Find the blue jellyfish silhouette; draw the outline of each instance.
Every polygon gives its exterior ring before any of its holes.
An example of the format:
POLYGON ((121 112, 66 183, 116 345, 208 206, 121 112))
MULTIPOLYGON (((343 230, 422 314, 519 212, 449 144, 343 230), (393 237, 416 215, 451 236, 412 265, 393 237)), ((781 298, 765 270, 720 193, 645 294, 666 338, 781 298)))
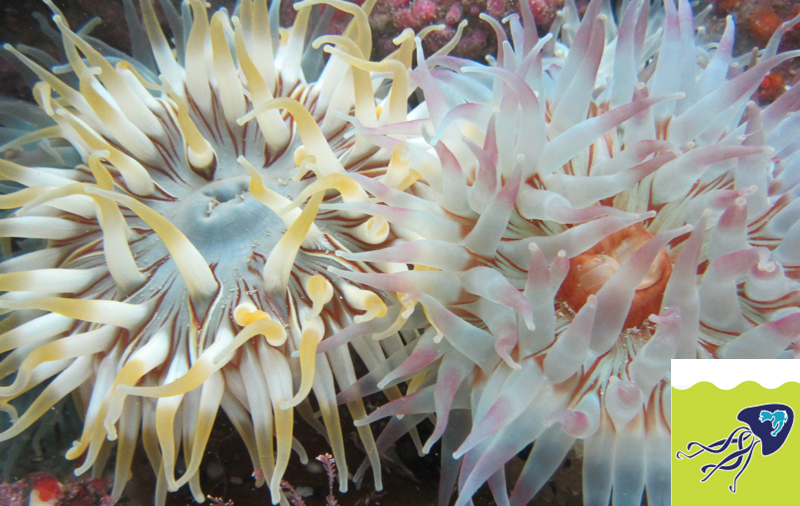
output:
POLYGON ((716 471, 731 471, 739 469, 731 484, 728 488, 732 493, 736 493, 736 482, 749 464, 756 446, 760 444, 762 456, 768 456, 778 451, 784 443, 791 430, 794 419, 794 413, 791 407, 784 404, 763 404, 742 409, 737 416, 737 420, 746 424, 733 430, 728 437, 707 445, 695 441, 688 443, 686 452, 690 452, 693 446, 701 447, 698 451, 689 454, 679 450, 676 455, 677 460, 684 458, 691 459, 705 452, 720 454, 726 451, 730 445, 735 445, 734 450, 726 456, 717 464, 712 463, 704 465, 700 470, 704 475, 700 482, 706 482, 716 471))

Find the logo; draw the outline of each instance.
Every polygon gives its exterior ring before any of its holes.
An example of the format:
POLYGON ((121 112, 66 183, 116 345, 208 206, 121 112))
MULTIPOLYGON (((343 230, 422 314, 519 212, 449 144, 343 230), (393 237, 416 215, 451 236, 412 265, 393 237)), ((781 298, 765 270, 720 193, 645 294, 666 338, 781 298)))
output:
POLYGON ((694 441, 688 444, 685 451, 677 451, 676 459, 692 459, 705 453, 712 454, 723 454, 729 452, 716 463, 710 463, 702 466, 700 470, 704 475, 700 482, 707 482, 717 471, 729 472, 738 471, 728 488, 731 493, 737 493, 737 481, 750 463, 756 448, 760 445, 760 454, 765 457, 776 453, 784 444, 791 430, 794 420, 794 411, 788 405, 775 403, 746 407, 739 412, 735 419, 745 424, 734 429, 727 437, 707 445, 694 441), (698 448, 694 453, 686 453, 698 448))
POLYGON ((795 427, 795 416, 800 414, 800 361, 789 359, 761 360, 721 360, 673 359, 671 365, 671 409, 669 414, 671 437, 670 452, 665 447, 663 456, 671 461, 671 506, 800 506, 800 428, 795 427))

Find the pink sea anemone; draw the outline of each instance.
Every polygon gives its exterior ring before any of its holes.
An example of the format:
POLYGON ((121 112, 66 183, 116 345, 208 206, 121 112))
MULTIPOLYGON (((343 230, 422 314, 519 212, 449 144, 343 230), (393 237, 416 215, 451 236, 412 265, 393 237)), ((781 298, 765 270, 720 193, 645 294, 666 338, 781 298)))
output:
MULTIPOLYGON (((373 266, 343 260, 335 251, 365 251, 389 244, 394 238, 386 219, 346 211, 320 210, 320 204, 366 202, 368 196, 348 174, 356 172, 370 179, 390 172, 402 182, 408 170, 391 162, 391 152, 347 135, 353 128, 344 117, 351 114, 368 127, 406 120, 412 38, 386 63, 368 63, 371 40, 365 9, 339 0, 324 2, 355 19, 345 34, 324 39, 335 46, 324 64, 318 45, 311 47, 309 21, 319 1, 297 2, 298 16, 292 28, 277 29, 277 1, 268 9, 266 0, 242 0, 231 17, 224 9, 210 16, 201 0, 184 1, 181 16, 164 1, 165 15, 173 31, 171 43, 162 31, 151 0, 141 0, 141 22, 131 1, 125 1, 137 59, 112 51, 88 35, 89 28, 73 31, 55 5, 48 0, 68 64, 56 68, 36 61, 41 54, 25 48, 4 47, 40 79, 32 92, 47 121, 1 147, 0 176, 8 188, 0 207, 14 211, 0 222, 9 257, 0 266, 0 310, 5 316, 0 333, 0 409, 12 418, 0 433, 0 441, 15 437, 73 391, 83 417, 83 432, 66 457, 83 459, 75 472, 102 471, 115 447, 113 498, 122 496, 139 436, 157 477, 156 503, 163 503, 167 493, 187 483, 197 501, 203 502, 198 471, 216 414, 221 407, 246 443, 259 484, 268 483, 274 504, 284 500, 279 485, 293 449, 305 461, 303 448, 292 436, 295 411, 327 437, 340 467, 340 491, 346 491, 348 475, 335 391, 356 382, 353 361, 346 347, 317 354, 317 344, 345 328, 384 330, 374 322, 388 313, 381 294, 329 273, 329 268, 372 272, 373 266), (34 388, 35 400, 28 404, 19 397, 34 388), (372 86, 383 91, 376 100, 372 86)), ((397 333, 384 344, 369 340, 355 347, 367 366, 405 344, 397 333)), ((376 488, 380 489, 380 462, 369 426, 357 431, 375 469, 376 488)), ((367 416, 361 399, 347 404, 354 419, 367 416)), ((30 107, 5 102, 5 113, 28 113, 30 107)))
POLYGON ((527 505, 576 444, 583 456, 584 504, 640 505, 645 490, 650 505, 670 503, 670 358, 787 358, 800 343, 798 184, 800 171, 800 87, 794 86, 763 111, 749 100, 771 68, 800 53, 775 54, 782 33, 800 18, 782 25, 764 51, 737 59, 732 56, 734 28, 732 19, 718 42, 697 26, 689 2, 625 1, 618 26, 606 1, 592 0, 581 22, 573 2, 569 2, 548 36, 538 39, 531 13, 523 1, 522 18, 509 16, 511 42, 498 20, 483 18, 495 27, 501 51, 489 66, 445 56, 425 57, 419 45, 412 81, 424 91, 427 118, 380 128, 359 127, 356 132, 383 148, 399 145, 421 178, 405 193, 359 175, 352 176, 374 197, 374 202, 334 204, 331 208, 385 217, 399 238, 391 247, 367 252, 337 252, 345 260, 413 265, 413 270, 394 273, 331 272, 397 296, 404 309, 393 328, 421 305, 430 325, 417 342, 395 355, 339 397, 346 402, 402 382, 410 384, 407 395, 380 408, 356 425, 392 416, 377 445, 383 448, 433 413, 437 424, 423 451, 442 438, 441 506, 448 504, 453 487, 458 485, 458 506, 464 505, 487 482, 497 504, 527 505), (504 465, 533 442, 532 450, 509 496, 504 465))

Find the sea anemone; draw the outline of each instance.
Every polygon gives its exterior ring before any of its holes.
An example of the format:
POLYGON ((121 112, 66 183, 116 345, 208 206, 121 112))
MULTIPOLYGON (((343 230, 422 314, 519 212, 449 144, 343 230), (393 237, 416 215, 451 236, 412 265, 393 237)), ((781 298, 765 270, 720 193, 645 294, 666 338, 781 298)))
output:
MULTIPOLYGON (((148 459, 157 475, 156 502, 162 505, 168 492, 188 483, 196 501, 203 502, 198 470, 219 407, 225 412, 248 447, 258 484, 268 483, 273 503, 284 501, 279 485, 293 449, 306 461, 302 446, 292 438, 294 410, 327 437, 340 468, 340 491, 346 491, 348 475, 335 388, 346 388, 357 380, 348 347, 331 347, 319 354, 316 345, 345 328, 376 333, 375 321, 388 313, 383 294, 329 273, 330 268, 370 272, 376 267, 343 259, 334 251, 361 252, 390 244, 395 238, 385 218, 319 207, 323 204, 367 202, 367 195, 348 174, 378 177, 402 190, 411 171, 397 156, 354 135, 350 115, 369 128, 405 121, 413 38, 405 37, 397 52, 381 63, 364 62, 370 53, 369 8, 337 0, 326 0, 328 16, 334 7, 354 17, 345 34, 310 43, 310 18, 325 20, 315 0, 296 3, 297 17, 293 27, 277 29, 278 1, 242 0, 231 17, 224 8, 210 17, 202 0, 184 1, 180 16, 169 2, 161 2, 173 35, 170 43, 162 30, 151 0, 141 0, 141 21, 131 0, 124 0, 136 58, 113 51, 88 35, 88 29, 73 31, 58 9, 48 0, 68 63, 55 67, 37 62, 35 49, 4 47, 40 79, 32 93, 48 119, 1 147, 0 174, 8 190, 0 199, 1 209, 14 210, 0 221, 7 259, 0 266, 0 309, 5 316, 0 337, 0 408, 12 418, 0 436, 5 441, 21 433, 64 397, 74 392, 84 419, 82 434, 67 453, 67 459, 83 458, 75 473, 101 472, 115 447, 113 498, 122 496, 140 433, 148 459), (19 398, 30 390, 37 395, 29 404, 19 398), (320 43, 332 43, 324 59, 320 43)), ((367 340, 352 345, 367 367, 405 345, 396 331, 385 344, 367 340)), ((369 426, 357 430, 375 471, 375 485, 380 490, 380 462, 369 426)), ((347 404, 354 419, 367 416, 359 398, 347 404)), ((4 113, 29 113, 28 107, 5 102, 4 113)))
POLYGON ((359 174, 352 176, 376 201, 334 204, 334 209, 383 216, 403 242, 370 252, 336 252, 350 261, 412 265, 414 270, 392 273, 331 271, 349 280, 399 295, 406 308, 395 327, 420 304, 430 324, 417 342, 391 357, 339 397, 347 402, 402 382, 409 382, 409 393, 355 422, 358 426, 392 416, 377 445, 382 449, 433 413, 437 424, 423 451, 442 438, 441 505, 446 505, 457 481, 460 506, 487 482, 497 504, 525 505, 539 491, 575 444, 582 455, 584 504, 639 505, 646 490, 649 505, 670 503, 670 358, 789 358, 800 334, 799 204, 795 198, 800 180, 800 86, 794 86, 763 111, 749 99, 770 70, 800 52, 775 54, 781 37, 800 17, 782 25, 762 52, 733 58, 734 23, 731 17, 719 41, 697 26, 688 0, 622 2, 618 26, 607 2, 592 0, 581 22, 571 0, 548 35, 539 39, 527 2, 521 2, 521 15, 507 18, 511 42, 499 21, 484 17, 496 29, 500 50, 487 66, 447 56, 425 57, 419 44, 412 80, 424 93, 428 118, 382 128, 358 127, 357 133, 388 150, 402 131, 405 154, 424 177, 403 193, 359 174), (509 496, 504 465, 534 443, 509 496))

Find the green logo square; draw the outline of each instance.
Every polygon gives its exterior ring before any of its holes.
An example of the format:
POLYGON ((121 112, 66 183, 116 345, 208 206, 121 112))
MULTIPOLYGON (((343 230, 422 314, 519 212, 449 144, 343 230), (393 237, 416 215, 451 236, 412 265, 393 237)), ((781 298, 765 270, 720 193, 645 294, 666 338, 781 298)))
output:
POLYGON ((795 427, 794 416, 800 413, 800 382, 787 382, 776 388, 766 388, 753 381, 745 381, 730 389, 722 389, 709 382, 703 381, 683 390, 672 387, 672 502, 674 506, 800 506, 800 428, 795 427))

